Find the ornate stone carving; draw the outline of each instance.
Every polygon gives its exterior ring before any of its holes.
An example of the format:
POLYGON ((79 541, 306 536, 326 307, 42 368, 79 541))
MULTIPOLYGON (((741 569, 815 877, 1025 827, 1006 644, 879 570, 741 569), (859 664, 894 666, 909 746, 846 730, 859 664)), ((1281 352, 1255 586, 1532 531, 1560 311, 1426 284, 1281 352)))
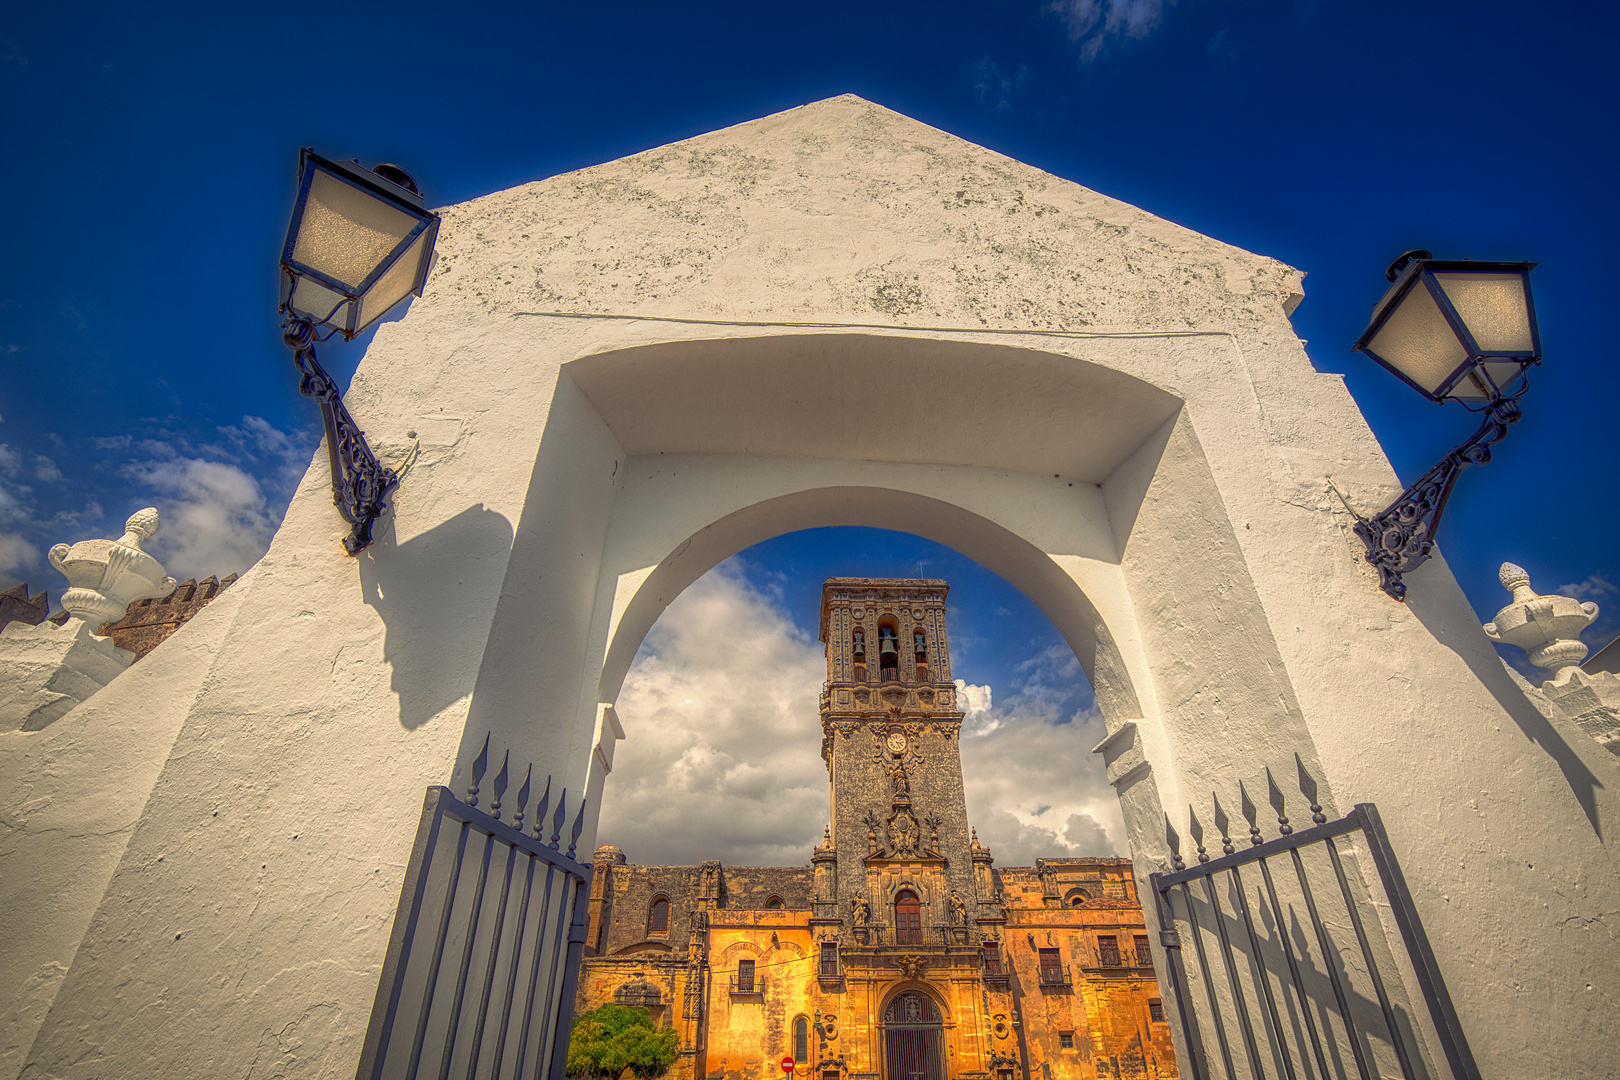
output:
POLYGON ((176 588, 174 579, 166 576, 164 567, 140 547, 159 529, 158 511, 149 507, 129 517, 124 535, 116 540, 97 539, 53 546, 48 553, 49 560, 70 582, 62 601, 70 617, 61 626, 48 620, 37 625, 15 622, 7 626, 0 642, 0 731, 36 731, 48 726, 99 690, 129 666, 137 655, 96 634, 104 624, 119 620, 133 601, 166 596, 176 588))
POLYGON ((967 912, 965 903, 957 891, 953 889, 949 892, 948 901, 953 926, 965 926, 967 921, 967 912))
POLYGON ((877 831, 884 823, 871 811, 861 820, 867 826, 868 856, 876 856, 881 854, 881 847, 878 841, 877 831))
POLYGON ((143 551, 142 544, 159 530, 160 522, 156 508, 147 508, 137 512, 126 521, 126 532, 117 540, 86 540, 70 545, 62 543, 51 548, 47 556, 54 567, 68 578, 70 586, 63 596, 62 603, 70 615, 93 627, 121 618, 129 604, 137 600, 164 596, 173 591, 176 581, 166 575, 163 565, 143 551))
POLYGON ((1515 564, 1504 562, 1499 569, 1499 581, 1512 595, 1512 602, 1498 611, 1492 622, 1484 624, 1483 630, 1494 641, 1525 649, 1531 663, 1552 673, 1552 684, 1564 685, 1589 651, 1578 635, 1599 616, 1599 605, 1560 595, 1538 595, 1532 587, 1527 572, 1515 564))
POLYGON ((897 960, 897 964, 906 979, 917 980, 923 978, 924 970, 927 966, 929 961, 927 957, 915 955, 902 955, 897 960))
POLYGON ((917 821, 905 806, 898 806, 887 823, 887 835, 889 844, 896 856, 910 856, 916 852, 919 836, 917 821))

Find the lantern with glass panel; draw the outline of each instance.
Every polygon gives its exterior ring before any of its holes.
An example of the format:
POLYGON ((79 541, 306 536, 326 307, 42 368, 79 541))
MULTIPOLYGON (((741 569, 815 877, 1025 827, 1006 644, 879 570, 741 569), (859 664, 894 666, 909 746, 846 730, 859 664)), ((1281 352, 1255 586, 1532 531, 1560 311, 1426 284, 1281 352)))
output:
POLYGON ((1413 250, 1396 259, 1387 272, 1391 285, 1374 309, 1370 324, 1353 345, 1433 402, 1455 401, 1486 416, 1479 430, 1409 488, 1391 506, 1371 519, 1358 518, 1355 530, 1367 546, 1366 559, 1379 570, 1383 590, 1398 601, 1406 598, 1405 575, 1431 557, 1436 528, 1458 474, 1467 466, 1489 463, 1492 447, 1520 417, 1518 401, 1527 387, 1526 370, 1541 359, 1539 334, 1528 278, 1534 263, 1435 259, 1429 251, 1413 250))

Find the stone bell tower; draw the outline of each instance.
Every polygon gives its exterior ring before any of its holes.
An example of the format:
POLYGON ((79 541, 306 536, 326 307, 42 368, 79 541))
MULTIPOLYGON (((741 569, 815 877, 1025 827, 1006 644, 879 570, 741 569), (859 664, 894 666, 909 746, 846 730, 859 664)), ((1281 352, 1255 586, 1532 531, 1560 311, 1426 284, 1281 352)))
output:
POLYGON ((922 926, 945 927, 961 923, 963 905, 973 905, 975 894, 958 740, 963 713, 956 708, 944 609, 949 586, 943 580, 834 578, 824 584, 819 637, 826 644, 827 680, 821 700, 823 751, 831 783, 831 845, 818 852, 818 888, 823 900, 836 900, 842 917, 888 925, 896 893, 905 888, 918 895, 922 926), (864 899, 867 911, 856 917, 856 897, 864 899))

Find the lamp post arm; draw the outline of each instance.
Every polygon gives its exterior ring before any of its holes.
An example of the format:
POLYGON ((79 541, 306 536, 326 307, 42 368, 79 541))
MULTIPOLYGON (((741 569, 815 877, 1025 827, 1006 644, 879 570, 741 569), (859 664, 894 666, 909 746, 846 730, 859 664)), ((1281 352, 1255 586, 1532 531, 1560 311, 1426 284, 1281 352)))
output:
POLYGON ((1473 436, 1455 449, 1409 487, 1387 508, 1370 519, 1359 519, 1353 529, 1367 547, 1366 560, 1379 570, 1381 589, 1397 601, 1404 601, 1406 587, 1401 577, 1430 559, 1436 532, 1447 501, 1459 475, 1467 466, 1489 464, 1492 446, 1504 439, 1509 427, 1522 417, 1516 397, 1495 400, 1487 409, 1484 422, 1473 436))
POLYGON ((283 325, 283 341, 294 351, 295 363, 301 373, 300 392, 320 402, 330 460, 333 500, 343 519, 353 526, 351 534, 343 539, 343 547, 352 557, 371 545, 373 523, 387 510, 386 496, 399 482, 398 474, 380 464, 344 404, 339 389, 315 357, 315 326, 306 320, 290 317, 283 325))

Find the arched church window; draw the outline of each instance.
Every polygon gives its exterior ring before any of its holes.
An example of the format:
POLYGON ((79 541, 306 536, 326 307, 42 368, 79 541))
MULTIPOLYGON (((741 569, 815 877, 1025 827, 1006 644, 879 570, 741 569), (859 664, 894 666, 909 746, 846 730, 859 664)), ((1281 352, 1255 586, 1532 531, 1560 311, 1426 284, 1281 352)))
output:
POLYGON ((808 1063, 809 1052, 808 1023, 806 1017, 800 1016, 794 1022, 793 1032, 794 1060, 799 1063, 808 1063))
POLYGON ((656 897, 649 910, 647 929, 649 936, 654 935, 667 934, 669 925, 669 903, 666 897, 656 897))
POLYGON ((1068 906, 1072 908, 1084 907, 1089 901, 1089 895, 1083 890, 1076 890, 1068 897, 1068 906))
POLYGON ((785 906, 784 901, 778 896, 771 896, 767 901, 765 907, 769 910, 782 910, 785 906))
POLYGON ((923 944, 920 902, 916 894, 908 890, 902 890, 895 898, 895 922, 898 944, 923 944))
POLYGON ((899 676, 898 663, 898 637, 896 629, 890 625, 881 625, 879 631, 880 682, 897 681, 899 676))

